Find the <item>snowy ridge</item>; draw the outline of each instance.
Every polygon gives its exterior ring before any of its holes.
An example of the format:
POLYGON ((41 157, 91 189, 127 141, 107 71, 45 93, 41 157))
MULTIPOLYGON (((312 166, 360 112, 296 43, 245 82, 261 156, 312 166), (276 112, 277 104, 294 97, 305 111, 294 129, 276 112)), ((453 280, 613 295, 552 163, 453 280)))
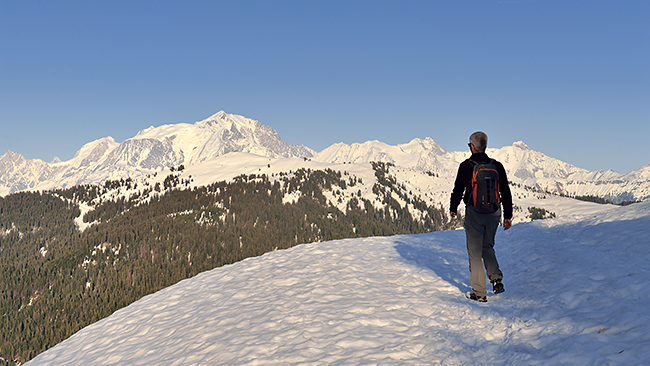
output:
POLYGON ((571 217, 520 224, 497 234, 497 254, 504 272, 505 294, 489 295, 487 305, 465 300, 464 293, 469 290, 464 233, 460 230, 417 235, 355 239, 301 245, 208 271, 146 297, 85 328, 25 365, 124 365, 169 364, 213 365, 250 364, 361 364, 403 365, 444 364, 520 365, 525 364, 558 365, 633 365, 646 363, 650 356, 650 298, 644 289, 649 273, 647 245, 650 223, 650 201, 625 207, 592 205, 581 214, 571 217))
MULTIPOLYGON (((512 182, 554 193, 572 196, 596 196, 610 200, 616 203, 623 201, 645 200, 650 198, 650 166, 622 175, 611 170, 592 172, 547 156, 540 152, 531 149, 524 143, 520 141, 500 149, 488 148, 488 155, 502 162, 508 174, 508 178, 512 182)), ((322 162, 339 163, 343 162, 354 163, 366 163, 372 161, 381 161, 390 162, 398 166, 431 172, 441 176, 455 177, 458 168, 458 164, 469 157, 470 152, 448 152, 428 138, 424 140, 414 139, 410 143, 393 146, 377 141, 371 141, 360 144, 336 144, 315 155, 314 159, 322 162)))

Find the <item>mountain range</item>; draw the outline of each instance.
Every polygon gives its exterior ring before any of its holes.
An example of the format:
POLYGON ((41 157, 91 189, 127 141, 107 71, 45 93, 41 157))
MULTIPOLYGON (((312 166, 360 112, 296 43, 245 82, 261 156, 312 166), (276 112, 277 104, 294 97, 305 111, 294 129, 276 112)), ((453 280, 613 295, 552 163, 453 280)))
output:
MULTIPOLYGON (((69 187, 108 180, 143 176, 181 165, 191 166, 207 162, 235 152, 270 158, 300 158, 328 164, 366 164, 373 161, 389 162, 397 166, 453 179, 459 163, 469 156, 469 152, 449 152, 434 142, 432 138, 414 139, 407 143, 394 146, 378 141, 350 144, 338 143, 318 152, 302 145, 285 143, 274 129, 255 120, 221 111, 195 124, 179 123, 144 129, 135 136, 120 143, 109 136, 86 144, 68 162, 55 159, 49 163, 39 159, 31 160, 9 150, 0 159, 0 196, 24 190, 44 190, 69 187)), ((650 165, 625 174, 619 174, 613 171, 589 171, 558 160, 531 149, 522 141, 497 149, 489 148, 487 153, 504 164, 511 182, 548 192, 572 196, 594 196, 615 202, 644 200, 650 198, 650 165)))

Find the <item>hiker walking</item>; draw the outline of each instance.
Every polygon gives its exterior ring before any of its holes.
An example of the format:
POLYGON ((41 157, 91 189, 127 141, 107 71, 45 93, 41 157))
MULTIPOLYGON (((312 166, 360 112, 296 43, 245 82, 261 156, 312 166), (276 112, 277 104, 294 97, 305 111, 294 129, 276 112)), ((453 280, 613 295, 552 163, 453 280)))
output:
POLYGON ((468 294, 468 298, 482 302, 487 302, 486 277, 483 265, 487 272, 487 276, 493 284, 493 290, 495 294, 505 291, 502 281, 503 275, 499 268, 494 249, 496 231, 500 222, 503 205, 503 225, 505 230, 510 229, 512 222, 512 198, 505 170, 501 163, 489 157, 485 152, 487 145, 487 135, 480 131, 472 134, 468 145, 472 153, 471 157, 460 164, 451 197, 450 204, 450 215, 454 218, 457 214, 457 208, 462 199, 466 205, 464 224, 470 268, 470 282, 473 292, 468 294))

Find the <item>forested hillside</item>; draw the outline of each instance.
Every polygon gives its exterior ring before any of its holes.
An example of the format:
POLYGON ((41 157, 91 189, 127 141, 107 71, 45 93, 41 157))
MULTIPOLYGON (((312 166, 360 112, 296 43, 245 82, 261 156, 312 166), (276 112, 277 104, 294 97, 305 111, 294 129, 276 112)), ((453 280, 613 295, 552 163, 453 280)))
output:
POLYGON ((169 175, 163 184, 145 188, 129 198, 103 199, 109 191, 136 184, 130 180, 108 181, 101 185, 84 185, 62 190, 34 193, 24 192, 10 195, 0 200, 0 355, 5 366, 25 362, 79 330, 146 295, 204 271, 273 250, 287 248, 298 244, 336 239, 434 231, 457 225, 459 220, 448 222, 442 210, 410 197, 389 174, 389 164, 373 163, 377 182, 372 189, 378 202, 372 202, 359 196, 350 200, 344 213, 327 201, 323 192, 335 193, 355 186, 357 179, 338 172, 303 169, 271 179, 264 175, 240 176, 231 181, 191 188, 174 174, 169 175), (79 203, 92 206, 83 220, 94 224, 80 231, 74 220, 81 215, 79 203), (417 219, 408 209, 409 205, 418 209, 417 219), (299 199, 286 202, 285 197, 293 194, 299 199), (397 199, 409 203, 404 208, 397 199))

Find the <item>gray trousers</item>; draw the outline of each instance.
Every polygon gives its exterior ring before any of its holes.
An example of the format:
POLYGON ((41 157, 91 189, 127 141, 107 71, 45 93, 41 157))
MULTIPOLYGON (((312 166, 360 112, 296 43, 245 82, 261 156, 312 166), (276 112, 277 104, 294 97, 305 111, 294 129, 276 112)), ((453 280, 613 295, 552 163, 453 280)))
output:
POLYGON ((486 273, 483 269, 484 266, 488 277, 491 281, 500 280, 504 277, 499 268, 494 249, 496 232, 501 218, 501 209, 497 210, 494 214, 480 214, 476 212, 473 206, 467 206, 465 216, 464 225, 466 236, 470 270, 470 285, 477 296, 486 296, 486 273))

